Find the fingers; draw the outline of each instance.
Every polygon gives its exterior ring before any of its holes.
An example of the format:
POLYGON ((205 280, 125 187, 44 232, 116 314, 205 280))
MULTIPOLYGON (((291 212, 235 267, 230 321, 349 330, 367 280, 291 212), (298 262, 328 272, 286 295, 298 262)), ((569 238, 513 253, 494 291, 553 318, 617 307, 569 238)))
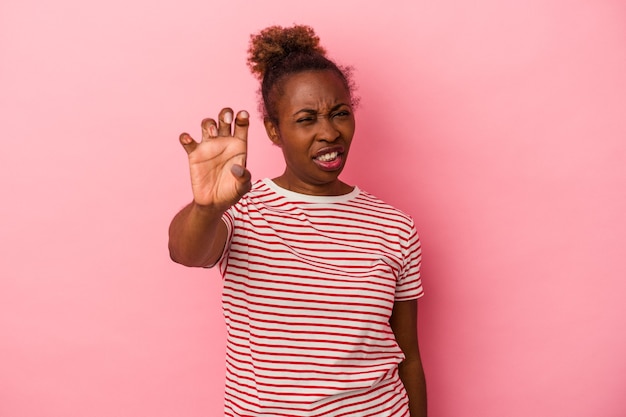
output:
POLYGON ((209 140, 209 139, 217 137, 217 126, 215 120, 214 120, 210 118, 206 118, 201 122, 202 134, 202 140, 205 141, 209 140))
POLYGON ((239 112, 235 120, 235 124, 233 136, 243 141, 244 147, 243 153, 237 162, 242 165, 241 166, 245 167, 247 162, 247 140, 249 124, 249 115, 245 110, 239 112))
POLYGON ((237 114, 237 116, 235 120, 235 124, 233 136, 241 139, 247 141, 248 130, 249 124, 249 114, 244 109, 237 114))
POLYGON ((220 111, 219 117, 218 132, 219 136, 231 136, 231 124, 233 120, 233 110, 229 108, 225 108, 220 111))
POLYGON ((241 110, 236 116, 233 136, 243 141, 245 145, 245 151, 235 159, 238 162, 231 166, 231 172, 238 181, 238 185, 237 189, 240 196, 242 196, 248 192, 251 188, 251 174, 246 168, 247 139, 249 123, 249 115, 245 110, 241 110))
MULTIPOLYGON (((227 107, 222 109, 218 117, 218 122, 211 118, 206 118, 201 121, 202 137, 202 141, 205 142, 213 139, 217 137, 230 137, 232 132, 233 136, 243 141, 245 148, 235 159, 236 163, 242 167, 246 167, 247 140, 249 125, 249 113, 244 110, 238 112, 234 121, 234 128, 232 127, 233 121, 233 110, 227 107)), ((180 134, 180 140, 188 154, 195 150, 198 145, 187 133, 180 134)))
POLYGON ((187 133, 183 133, 179 136, 179 140, 186 152, 189 154, 194 151, 197 146, 197 142, 188 134, 187 133))
POLYGON ((238 113, 235 120, 234 133, 232 128, 233 118, 233 110, 230 108, 223 108, 218 117, 219 123, 216 123, 212 118, 205 118, 201 123, 203 136, 203 140, 219 136, 233 136, 243 140, 247 140, 247 136, 249 123, 249 115, 247 111, 243 110, 238 113))

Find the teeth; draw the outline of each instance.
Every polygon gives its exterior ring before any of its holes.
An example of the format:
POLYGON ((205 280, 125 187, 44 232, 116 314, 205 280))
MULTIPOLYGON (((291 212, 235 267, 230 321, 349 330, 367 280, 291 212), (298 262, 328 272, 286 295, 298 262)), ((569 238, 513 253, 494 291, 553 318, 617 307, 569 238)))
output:
POLYGON ((333 160, 338 156, 338 152, 331 152, 331 153, 320 155, 317 159, 323 162, 327 162, 333 160))

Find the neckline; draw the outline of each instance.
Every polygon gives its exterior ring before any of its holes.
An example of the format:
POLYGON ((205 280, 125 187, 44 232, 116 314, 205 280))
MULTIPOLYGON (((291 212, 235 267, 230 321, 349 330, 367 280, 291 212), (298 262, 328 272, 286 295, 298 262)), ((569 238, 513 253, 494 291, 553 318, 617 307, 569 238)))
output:
POLYGON ((346 202, 357 196, 361 192, 357 185, 353 189, 350 193, 334 196, 321 196, 298 193, 281 187, 269 178, 263 178, 263 183, 276 193, 289 200, 312 203, 337 203, 346 202))

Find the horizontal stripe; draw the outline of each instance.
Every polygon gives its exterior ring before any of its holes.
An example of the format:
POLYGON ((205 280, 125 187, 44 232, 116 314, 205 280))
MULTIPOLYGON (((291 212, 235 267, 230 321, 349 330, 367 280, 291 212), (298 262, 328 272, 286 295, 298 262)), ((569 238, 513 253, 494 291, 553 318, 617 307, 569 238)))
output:
POLYGON ((357 189, 347 196, 304 196, 282 190, 268 180, 255 182, 251 191, 223 216, 229 232, 227 245, 218 265, 223 276, 223 308, 227 330, 225 401, 225 416, 366 416, 389 417, 408 416, 407 398, 396 368, 404 358, 388 322, 395 302, 417 298, 423 294, 420 280, 421 248, 412 218, 364 191, 357 189))

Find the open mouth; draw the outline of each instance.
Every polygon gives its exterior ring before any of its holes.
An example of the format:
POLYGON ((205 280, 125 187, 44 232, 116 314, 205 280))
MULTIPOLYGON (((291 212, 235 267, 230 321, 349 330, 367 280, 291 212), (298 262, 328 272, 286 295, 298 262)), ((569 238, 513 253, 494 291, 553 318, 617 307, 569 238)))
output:
POLYGON ((319 152, 313 159, 317 166, 323 170, 328 171, 333 171, 342 168, 344 159, 343 155, 343 149, 336 149, 332 150, 328 150, 319 152))
POLYGON ((321 162, 330 162, 334 160, 338 157, 339 153, 340 152, 334 151, 332 152, 327 153, 317 156, 315 159, 321 162))

